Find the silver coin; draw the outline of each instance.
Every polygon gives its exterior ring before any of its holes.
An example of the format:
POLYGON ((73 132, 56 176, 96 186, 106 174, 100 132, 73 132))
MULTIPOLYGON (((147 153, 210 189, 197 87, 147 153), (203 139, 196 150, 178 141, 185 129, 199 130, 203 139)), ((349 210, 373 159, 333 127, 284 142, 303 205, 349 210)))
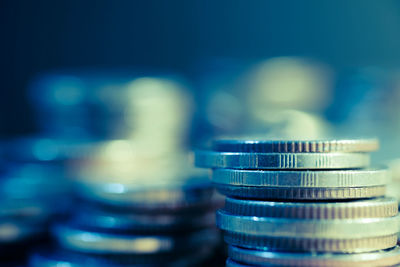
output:
POLYGON ((223 168, 246 169, 347 169, 368 167, 370 160, 369 154, 363 153, 281 153, 248 153, 226 152, 196 151, 195 154, 195 164, 197 167, 212 168, 223 168))
POLYGON ((224 211, 230 214, 234 214, 237 216, 250 216, 276 218, 299 219, 321 219, 325 220, 336 219, 378 218, 392 217, 398 214, 398 204, 395 198, 386 197, 363 200, 358 200, 342 202, 280 202, 253 200, 246 200, 227 197, 225 204, 224 211))
POLYGON ((369 152, 376 151, 379 147, 379 142, 377 138, 365 139, 319 140, 265 140, 265 138, 248 138, 244 139, 221 139, 213 141, 213 150, 223 152, 245 152, 268 153, 314 153, 337 152, 369 152))
POLYGON ((400 247, 398 246, 390 249, 367 253, 357 253, 353 254, 337 253, 299 253, 287 252, 267 251, 247 249, 234 246, 229 246, 228 251, 229 257, 234 261, 251 265, 274 266, 320 266, 329 267, 360 266, 393 266, 400 263, 400 247))
POLYGON ((243 186, 272 187, 321 188, 354 187, 383 186, 390 182, 390 176, 388 170, 382 169, 339 170, 324 171, 318 170, 292 171, 294 170, 284 171, 254 170, 215 169, 212 170, 211 180, 215 183, 224 185, 243 186))
POLYGON ((286 200, 338 200, 361 199, 384 196, 386 191, 386 186, 355 187, 333 188, 305 188, 287 187, 289 188, 281 187, 266 187, 244 186, 235 186, 216 184, 215 185, 218 191, 222 194, 228 196, 252 199, 263 199, 286 200))
POLYGON ((321 252, 344 253, 355 253, 370 252, 394 247, 397 243, 398 234, 388 235, 389 236, 349 239, 300 238, 269 237, 224 231, 224 239, 227 244, 254 249, 264 250, 267 248, 273 250, 283 251, 310 252, 321 252))
POLYGON ((387 236, 395 234, 400 231, 400 215, 384 218, 367 218, 357 219, 335 220, 318 220, 296 219, 276 218, 233 215, 221 210, 217 211, 217 226, 224 231, 236 232, 250 235, 254 235, 268 237, 306 238, 323 239, 351 239, 375 237, 387 236))
POLYGON ((91 231, 78 228, 71 225, 58 225, 53 232, 56 239, 63 248, 84 253, 105 254, 138 254, 143 255, 159 253, 165 253, 183 251, 187 251, 205 244, 214 245, 218 242, 219 238, 218 233, 216 229, 208 229, 194 232, 183 236, 167 235, 143 235, 121 234, 115 234, 108 232, 103 232, 91 231))

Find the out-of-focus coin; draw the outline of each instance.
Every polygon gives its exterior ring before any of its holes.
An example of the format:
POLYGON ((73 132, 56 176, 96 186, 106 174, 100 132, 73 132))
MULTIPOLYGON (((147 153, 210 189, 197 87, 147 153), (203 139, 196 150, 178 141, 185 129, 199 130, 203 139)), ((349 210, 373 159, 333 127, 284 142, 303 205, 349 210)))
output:
POLYGON ((59 244, 64 248, 84 253, 105 254, 143 254, 141 255, 194 250, 193 249, 208 243, 211 246, 215 245, 219 239, 217 229, 207 229, 179 235, 152 235, 124 234, 120 233, 118 234, 107 232, 92 231, 76 227, 72 225, 58 225, 54 230, 54 235, 59 244))
POLYGON ((200 229, 215 226, 215 214, 214 210, 203 212, 196 212, 180 214, 160 214, 154 213, 148 214, 142 213, 111 212, 97 208, 91 207, 83 208, 76 212, 72 220, 74 224, 80 225, 93 230, 107 230, 115 232, 145 232, 149 233, 172 232, 170 231, 179 232, 200 229))
POLYGON ((71 187, 68 180, 64 178, 64 174, 58 166, 48 164, 34 163, 28 163, 24 164, 10 164, 7 169, 7 171, 1 174, 0 185, 0 195, 4 198, 23 200, 47 200, 54 197, 60 197, 69 195, 71 187))
POLYGON ((213 169, 211 177, 213 182, 219 184, 223 184, 235 186, 279 187, 314 188, 362 187, 386 185, 390 180, 390 176, 387 169, 369 168, 370 169, 348 170, 335 170, 323 171, 319 170, 307 171, 293 171, 245 170, 223 169, 213 169))
POLYGON ((51 164, 55 166, 57 165, 61 168, 65 161, 70 158, 70 156, 74 154, 80 145, 89 141, 86 140, 75 140, 51 138, 49 137, 31 135, 7 140, 3 140, 4 153, 4 157, 7 161, 23 163, 43 163, 51 164))
POLYGON ((231 259, 239 263, 248 264, 254 266, 317 266, 331 267, 358 266, 394 266, 400 263, 400 249, 398 245, 394 248, 367 253, 357 253, 353 254, 337 253, 298 253, 255 250, 247 249, 234 246, 229 246, 228 252, 231 259))
POLYGON ((203 178, 199 179, 190 179, 179 181, 167 181, 156 184, 133 184, 113 183, 93 183, 81 181, 77 186, 78 195, 83 198, 107 205, 123 207, 133 210, 151 211, 188 210, 197 207, 203 207, 208 209, 212 206, 213 200, 214 189, 208 179, 203 178))
POLYGON ((251 216, 275 218, 302 219, 319 219, 323 220, 338 219, 378 218, 393 217, 398 213, 398 206, 395 198, 384 197, 364 200, 358 200, 343 202, 280 202, 253 200, 238 199, 227 197, 224 209, 227 213, 234 214, 237 216, 251 216))
POLYGON ((30 239, 45 234, 47 230, 46 225, 35 223, 21 222, 17 220, 0 220, 0 244, 4 244, 15 243, 30 239))
POLYGON ((58 267, 62 266, 75 267, 97 266, 102 267, 144 267, 169 266, 173 267, 177 266, 181 267, 188 266, 194 266, 206 256, 210 255, 210 249, 201 249, 193 253, 183 254, 177 253, 137 256, 139 255, 100 255, 86 254, 64 250, 57 250, 43 249, 34 252, 30 258, 29 263, 29 267, 58 267))
POLYGON ((197 151, 195 154, 195 165, 199 167, 210 168, 223 168, 246 169, 346 169, 368 167, 370 160, 370 156, 365 153, 249 153, 225 152, 197 151))
POLYGON ((251 265, 239 263, 235 261, 231 260, 233 259, 228 258, 226 261, 226 265, 224 266, 229 267, 251 267, 251 265))
POLYGON ((262 137, 260 138, 220 139, 213 142, 213 150, 223 152, 237 152, 272 153, 317 153, 340 152, 371 152, 377 150, 379 147, 379 142, 377 138, 365 139, 319 140, 266 140, 262 137))

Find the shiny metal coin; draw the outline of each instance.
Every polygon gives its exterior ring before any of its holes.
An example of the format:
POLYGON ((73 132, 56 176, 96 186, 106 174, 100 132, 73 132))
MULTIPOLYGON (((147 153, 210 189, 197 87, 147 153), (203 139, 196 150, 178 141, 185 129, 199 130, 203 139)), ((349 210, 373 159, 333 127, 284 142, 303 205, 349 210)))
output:
POLYGON ((276 218, 299 219, 319 219, 323 220, 340 219, 378 218, 392 217, 398 214, 398 204, 395 198, 386 197, 362 200, 358 200, 342 202, 280 202, 253 200, 246 200, 227 197, 225 204, 224 211, 230 214, 235 214, 235 216, 250 216, 276 218))
POLYGON ((211 178, 213 182, 221 185, 244 186, 271 187, 285 187, 308 188, 323 188, 358 187, 380 186, 385 185, 390 182, 390 175, 387 169, 371 169, 349 170, 335 170, 323 171, 319 170, 293 171, 247 170, 223 169, 213 169, 212 172, 211 178))
POLYGON ((228 250, 229 256, 234 261, 254 266, 316 266, 330 267, 361 266, 393 266, 400 263, 400 248, 399 246, 389 249, 366 253, 345 254, 337 253, 297 253, 255 250, 247 249, 233 246, 229 246, 228 250))
POLYGON ((324 171, 318 170, 308 171, 293 171, 247 170, 221 169, 214 169, 211 176, 216 188, 222 193, 229 196, 235 196, 243 198, 284 199, 328 199, 365 198, 381 196, 385 194, 384 186, 391 180, 387 169, 336 170, 324 171))
POLYGON ((223 152, 245 152, 268 153, 315 153, 338 152, 369 152, 376 151, 379 147, 379 142, 377 138, 365 139, 358 139, 350 140, 352 139, 334 140, 269 140, 254 138, 256 139, 221 139, 213 141, 213 150, 223 152))
POLYGON ((249 216, 243 216, 230 214, 220 209, 217 213, 217 226, 226 231, 259 236, 270 237, 303 238, 326 239, 352 239, 387 236, 395 234, 400 231, 400 215, 383 218, 367 218, 357 219, 335 220, 318 220, 298 219, 276 218, 249 216))
POLYGON ((143 255, 183 251, 188 251, 205 244, 213 245, 217 243, 219 239, 218 233, 216 229, 208 229, 180 235, 144 235, 122 234, 116 234, 108 232, 96 232, 78 228, 71 225, 59 225, 54 228, 53 234, 58 242, 63 248, 83 253, 104 254, 139 254, 143 255))
POLYGON ((248 153, 226 152, 197 151, 195 154, 195 163, 196 167, 213 168, 253 169, 347 169, 368 167, 370 160, 370 156, 365 153, 248 153))
POLYGON ((266 187, 244 186, 235 186, 215 184, 218 191, 222 194, 228 196, 252 199, 297 200, 340 200, 361 199, 384 196, 386 191, 386 186, 357 187, 331 188, 302 188, 266 187))
POLYGON ((348 239, 300 238, 269 237, 230 232, 224 232, 224 239, 227 244, 254 249, 264 250, 268 248, 272 250, 284 251, 309 252, 321 252, 344 253, 355 253, 370 252, 394 247, 397 243, 397 234, 379 237, 348 239))

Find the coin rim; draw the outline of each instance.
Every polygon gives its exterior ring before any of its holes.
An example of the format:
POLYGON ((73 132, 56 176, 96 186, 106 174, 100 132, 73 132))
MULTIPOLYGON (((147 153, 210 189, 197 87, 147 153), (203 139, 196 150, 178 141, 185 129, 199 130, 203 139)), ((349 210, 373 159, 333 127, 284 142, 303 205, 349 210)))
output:
POLYGON ((211 169, 211 179, 213 183, 221 184, 251 186, 276 187, 295 187, 299 188, 306 187, 316 187, 320 188, 329 187, 358 187, 384 185, 391 181, 388 169, 382 168, 368 168, 370 169, 350 170, 333 170, 327 171, 309 170, 301 171, 289 170, 285 171, 255 170, 220 169, 211 169))
POLYGON ((368 218, 354 219, 332 220, 327 220, 289 219, 249 216, 240 216, 227 213, 222 210, 218 210, 216 218, 217 226, 224 231, 237 232, 250 235, 255 235, 269 237, 285 237, 289 238, 293 237, 302 238, 327 239, 350 239, 385 236, 398 233, 400 230, 400 215, 384 218, 368 218))
POLYGON ((310 153, 333 152, 371 152, 379 149, 379 140, 376 138, 368 138, 364 139, 347 139, 325 140, 264 140, 248 139, 244 140, 238 139, 217 139, 212 142, 212 148, 214 151, 227 152, 242 152, 275 153, 310 153))
POLYGON ((210 168, 252 169, 351 169, 367 167, 370 162, 370 155, 366 153, 307 153, 251 153, 229 152, 195 151, 194 163, 197 167, 210 168))

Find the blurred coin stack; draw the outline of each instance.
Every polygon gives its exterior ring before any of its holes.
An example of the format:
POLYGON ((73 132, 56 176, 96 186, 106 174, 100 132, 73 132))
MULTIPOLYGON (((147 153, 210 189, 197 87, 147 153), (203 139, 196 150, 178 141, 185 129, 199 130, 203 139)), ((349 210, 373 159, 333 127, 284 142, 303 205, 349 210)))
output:
POLYGON ((68 178, 64 172, 65 155, 62 148, 66 145, 48 139, 33 136, 29 137, 7 140, 2 144, 4 165, 0 181, 0 203, 1 207, 0 214, 0 258, 3 265, 7 260, 16 261, 23 261, 30 248, 48 241, 49 226, 52 222, 63 219, 67 216, 72 200, 70 196, 71 189, 68 178))
POLYGON ((131 71, 77 70, 56 72, 40 76, 33 84, 31 94, 37 113, 38 124, 44 134, 70 140, 86 140, 77 147, 69 158, 69 170, 73 179, 74 191, 78 201, 70 218, 53 226, 52 233, 56 245, 35 252, 29 261, 32 266, 197 266, 213 254, 221 238, 215 224, 215 211, 222 200, 214 195, 214 190, 206 175, 193 171, 188 162, 185 143, 190 115, 190 102, 179 78, 173 75, 162 75, 131 71))
POLYGON ((211 178, 219 191, 227 196, 225 207, 217 212, 217 226, 223 230, 225 240, 229 245, 229 256, 226 266, 391 266, 400 264, 400 248, 396 246, 400 223, 396 199, 384 196, 386 185, 390 179, 386 169, 369 167, 370 155, 367 153, 378 149, 378 141, 374 139, 305 141, 264 140, 260 139, 221 139, 214 142, 212 151, 198 151, 195 155, 195 164, 200 167, 212 168, 211 178))
POLYGON ((54 262, 67 262, 73 266, 195 266, 211 255, 219 241, 219 236, 215 227, 214 212, 219 200, 213 200, 213 189, 207 181, 202 178, 189 179, 155 183, 130 183, 96 182, 92 183, 79 181, 78 193, 82 201, 70 220, 64 223, 56 225, 53 229, 53 234, 59 246, 51 252, 39 252, 34 255, 31 262, 31 266, 57 266, 54 262))

